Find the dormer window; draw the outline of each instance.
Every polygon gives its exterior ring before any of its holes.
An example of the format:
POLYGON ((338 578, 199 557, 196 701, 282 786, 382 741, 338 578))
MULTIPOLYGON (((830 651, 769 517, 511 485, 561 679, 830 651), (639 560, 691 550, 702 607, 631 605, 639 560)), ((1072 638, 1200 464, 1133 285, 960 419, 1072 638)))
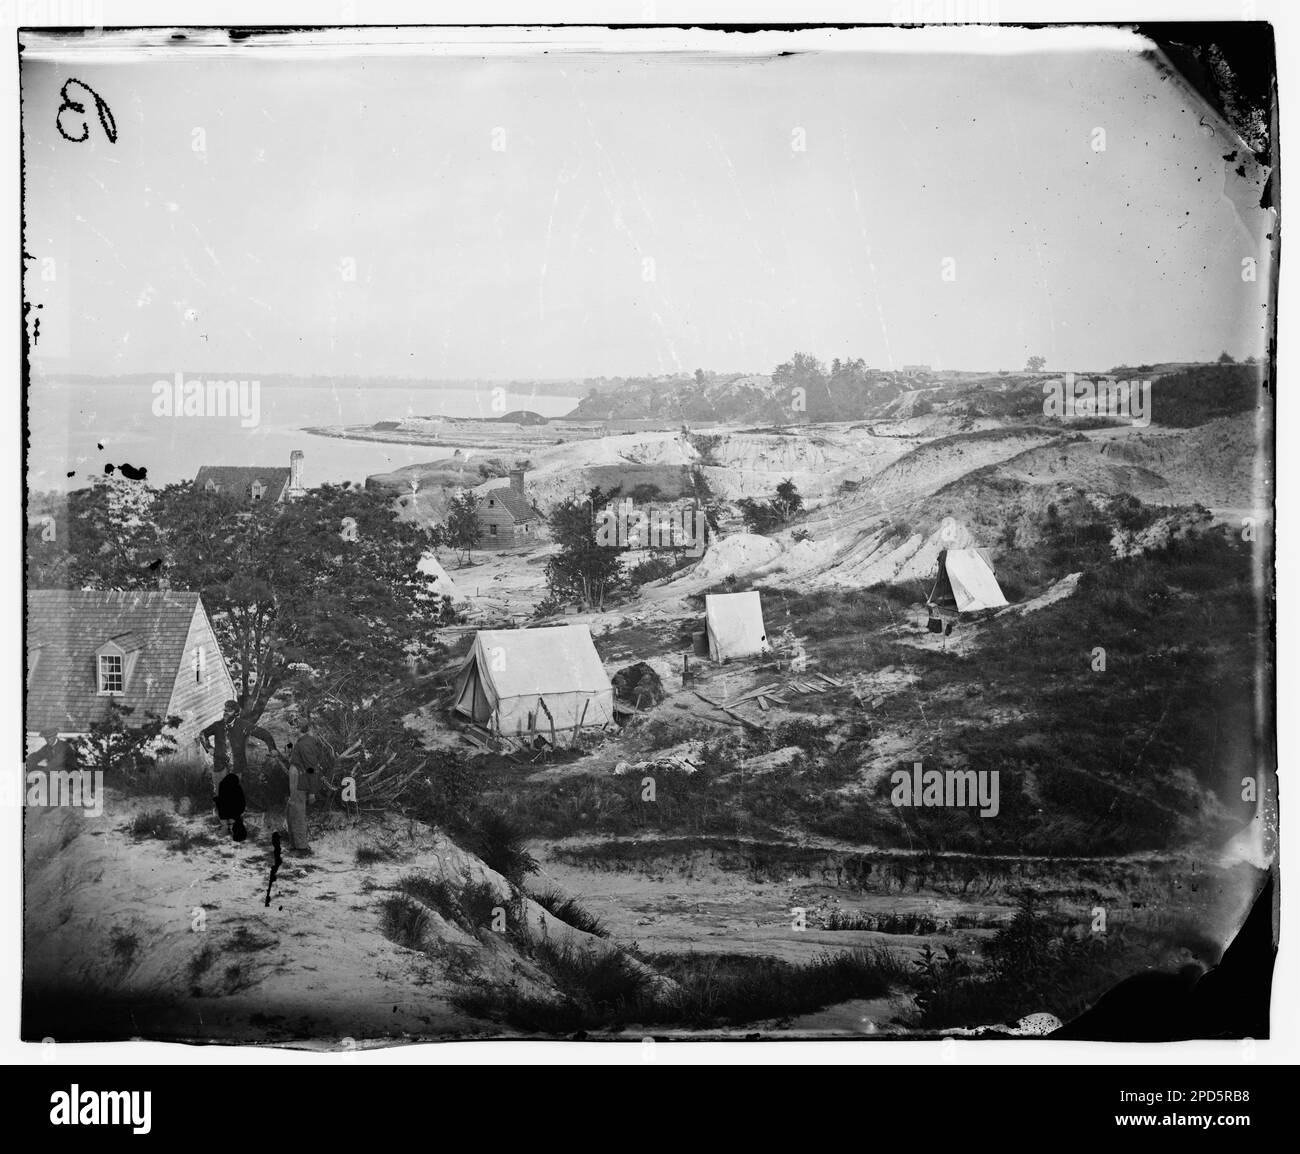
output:
POLYGON ((219 485, 211 479, 209 479, 204 486, 206 492, 215 493, 219 491, 219 485))
POLYGON ((106 653, 99 656, 99 683, 98 694, 103 695, 120 695, 124 693, 125 677, 124 656, 119 653, 106 653))
POLYGON ((265 487, 260 480, 255 479, 250 486, 250 496, 252 501, 261 501, 265 492, 265 487))
POLYGON ((102 696, 118 696, 124 694, 143 645, 139 637, 133 633, 124 633, 107 641, 95 651, 95 669, 98 694, 102 696))
POLYGON ((488 503, 490 507, 495 507, 495 499, 490 497, 488 503))

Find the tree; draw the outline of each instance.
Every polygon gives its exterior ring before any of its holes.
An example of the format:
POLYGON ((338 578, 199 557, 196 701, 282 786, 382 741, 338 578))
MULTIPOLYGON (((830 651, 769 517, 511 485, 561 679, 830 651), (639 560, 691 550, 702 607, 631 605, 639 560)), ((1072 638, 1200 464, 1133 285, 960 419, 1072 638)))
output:
POLYGON ((621 491, 621 486, 603 492, 597 485, 583 498, 570 498, 558 504, 548 518, 548 525, 558 549, 547 562, 546 575, 552 595, 559 600, 579 600, 585 604, 603 607, 603 597, 626 581, 620 555, 626 549, 615 543, 602 542, 597 535, 597 511, 613 501, 621 491))
POLYGON ((439 527, 436 542, 453 549, 458 556, 458 564, 463 566, 469 559, 470 552, 478 546, 483 534, 482 525, 477 513, 477 502, 473 492, 461 488, 449 501, 446 521, 439 527))
POLYGON ((1046 358, 1038 355, 1028 357, 1026 364, 1026 371, 1033 373, 1040 372, 1044 370, 1046 363, 1046 358))
POLYGON ((144 723, 131 726, 128 719, 135 709, 110 698, 107 716, 91 724, 89 733, 74 738, 70 741, 82 770, 103 772, 142 771, 154 767, 159 756, 175 751, 176 743, 169 731, 180 725, 182 719, 174 714, 164 718, 151 711, 146 712, 144 723))
POLYGON ((803 508, 803 500, 791 478, 786 478, 777 486, 776 495, 772 503, 783 521, 787 521, 803 508))
POLYGON ((1232 364, 1236 363, 1233 357, 1225 350, 1219 356, 1216 363, 1221 364, 1232 364))
POLYGON ((343 694, 354 703, 375 696, 403 677, 408 656, 432 652, 439 606, 427 597, 427 584, 417 566, 430 541, 423 528, 398 518, 387 494, 357 487, 326 485, 284 504, 248 506, 225 494, 197 492, 188 484, 169 487, 159 494, 157 516, 165 541, 170 586, 199 591, 223 652, 240 687, 248 715, 256 720, 279 691, 343 694))
POLYGON ((53 526, 41 526, 39 536, 52 536, 51 540, 29 542, 30 579, 57 583, 57 587, 113 590, 151 590, 159 588, 164 547, 152 514, 157 492, 143 481, 108 475, 68 494, 61 516, 55 509, 53 526))
POLYGON ((757 534, 768 534, 780 526, 780 517, 771 502, 761 501, 746 497, 739 500, 737 506, 748 531, 757 534))
POLYGON ((787 522, 803 508, 803 500, 791 478, 787 478, 778 485, 775 497, 768 501, 759 501, 752 498, 742 498, 737 504, 747 528, 751 533, 766 534, 772 532, 787 522))

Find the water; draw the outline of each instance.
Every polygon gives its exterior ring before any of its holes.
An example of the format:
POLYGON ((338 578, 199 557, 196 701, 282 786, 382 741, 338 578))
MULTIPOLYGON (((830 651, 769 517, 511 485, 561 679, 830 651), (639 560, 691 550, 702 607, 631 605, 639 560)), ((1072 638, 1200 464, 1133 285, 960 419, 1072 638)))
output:
MULTIPOLYGON (((28 486, 33 490, 75 489, 103 472, 106 463, 147 467, 149 483, 159 486, 193 478, 200 464, 288 466, 292 449, 304 450, 304 482, 310 486, 326 482, 363 481, 366 476, 451 455, 436 447, 347 440, 307 434, 302 427, 370 423, 412 415, 495 416, 490 390, 483 388, 316 387, 263 385, 260 391, 260 419, 256 427, 242 428, 238 416, 162 417, 153 414, 154 396, 148 383, 33 381, 29 398, 28 486)), ((529 409, 551 418, 571 411, 578 402, 574 397, 506 394, 506 410, 529 409)))

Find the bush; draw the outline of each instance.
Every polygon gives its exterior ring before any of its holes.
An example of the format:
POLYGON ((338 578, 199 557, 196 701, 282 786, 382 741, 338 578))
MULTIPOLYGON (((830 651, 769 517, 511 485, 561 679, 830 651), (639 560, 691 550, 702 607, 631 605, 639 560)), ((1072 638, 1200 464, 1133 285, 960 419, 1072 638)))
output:
POLYGON ((683 566, 674 560, 671 555, 664 553, 657 553, 633 566, 628 572, 628 580, 633 586, 638 586, 669 577, 683 566))
POLYGON ((188 800, 195 813, 210 812, 213 807, 213 788, 211 771, 208 765, 196 759, 166 757, 141 772, 119 775, 114 786, 127 796, 165 796, 174 801, 188 800))

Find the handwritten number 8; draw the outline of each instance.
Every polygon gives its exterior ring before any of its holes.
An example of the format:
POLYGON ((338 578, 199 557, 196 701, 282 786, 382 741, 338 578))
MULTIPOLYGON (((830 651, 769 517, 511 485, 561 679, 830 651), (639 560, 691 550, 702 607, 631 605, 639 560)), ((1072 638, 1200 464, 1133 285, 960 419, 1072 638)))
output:
POLYGON ((72 99, 69 95, 69 86, 76 85, 88 92, 94 100, 100 123, 110 143, 116 142, 117 136, 116 122, 107 103, 89 86, 76 78, 70 78, 62 87, 60 91, 62 102, 56 115, 56 125, 60 133, 66 140, 76 143, 85 142, 89 136, 89 120, 85 117, 86 109, 84 104, 72 99), (62 115, 66 109, 83 115, 81 135, 71 135, 63 128, 62 115))

